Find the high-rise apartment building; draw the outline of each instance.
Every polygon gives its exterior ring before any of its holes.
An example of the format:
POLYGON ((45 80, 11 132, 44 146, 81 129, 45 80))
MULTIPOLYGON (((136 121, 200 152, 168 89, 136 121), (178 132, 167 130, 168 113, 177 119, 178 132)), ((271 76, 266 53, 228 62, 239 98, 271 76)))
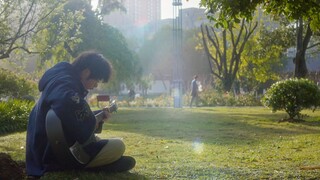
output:
POLYGON ((151 22, 153 22, 157 21, 161 19, 161 0, 123 0, 124 7, 126 8, 126 12, 122 12, 118 10, 113 12, 110 14, 105 16, 104 21, 109 24, 117 28, 125 34, 126 34, 132 30, 138 28, 140 28, 151 22))

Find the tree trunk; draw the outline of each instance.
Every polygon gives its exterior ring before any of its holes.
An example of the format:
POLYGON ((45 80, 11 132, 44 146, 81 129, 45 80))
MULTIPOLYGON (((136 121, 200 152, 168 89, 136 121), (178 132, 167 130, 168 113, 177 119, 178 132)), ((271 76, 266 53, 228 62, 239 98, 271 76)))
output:
POLYGON ((233 80, 230 74, 227 74, 224 78, 222 82, 223 86, 223 90, 226 92, 230 92, 231 90, 234 79, 233 80))
POLYGON ((295 71, 294 76, 298 78, 303 78, 307 76, 308 72, 306 64, 305 53, 297 53, 295 59, 295 71))
POLYGON ((294 76, 298 78, 304 78, 307 76, 308 72, 308 70, 306 64, 306 60, 305 56, 308 44, 309 44, 312 35, 312 31, 308 22, 307 27, 306 33, 304 38, 303 35, 303 30, 304 24, 302 19, 299 19, 297 22, 297 49, 296 56, 294 59, 295 67, 295 71, 294 76))

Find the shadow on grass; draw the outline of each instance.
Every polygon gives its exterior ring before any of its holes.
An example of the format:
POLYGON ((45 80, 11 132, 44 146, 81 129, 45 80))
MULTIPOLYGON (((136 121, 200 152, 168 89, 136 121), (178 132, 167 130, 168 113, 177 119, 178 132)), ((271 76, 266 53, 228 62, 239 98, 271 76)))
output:
POLYGON ((281 136, 292 136, 302 134, 320 134, 320 129, 313 127, 319 122, 305 122, 300 124, 296 123, 278 123, 278 119, 282 118, 283 114, 268 113, 260 108, 245 109, 237 108, 233 108, 222 110, 215 110, 215 108, 191 109, 171 109, 173 108, 161 109, 152 108, 148 109, 128 109, 121 111, 110 120, 110 123, 105 124, 104 129, 142 134, 153 137, 158 137, 172 139, 177 139, 187 141, 193 141, 199 138, 206 143, 224 145, 235 144, 245 144, 258 142, 262 140, 267 140, 281 136))
POLYGON ((236 168, 225 167, 221 167, 209 166, 211 167, 201 168, 193 168, 183 174, 179 174, 174 177, 174 178, 179 179, 222 179, 235 180, 244 179, 242 180, 249 179, 301 179, 301 174, 304 180, 305 179, 315 179, 313 174, 312 173, 304 172, 296 172, 284 171, 278 172, 280 171, 275 171, 272 169, 264 169, 264 171, 261 171, 261 169, 255 168, 240 167, 235 169, 236 168))
POLYGON ((305 122, 301 122, 301 124, 309 126, 320 126, 320 121, 303 121, 305 122))
POLYGON ((106 179, 110 180, 127 179, 137 179, 142 180, 147 179, 145 176, 140 174, 128 172, 118 173, 110 173, 98 172, 100 173, 95 172, 77 171, 66 171, 64 172, 54 172, 45 174, 45 176, 41 177, 41 179, 46 180, 68 179, 79 180, 90 180, 106 179))

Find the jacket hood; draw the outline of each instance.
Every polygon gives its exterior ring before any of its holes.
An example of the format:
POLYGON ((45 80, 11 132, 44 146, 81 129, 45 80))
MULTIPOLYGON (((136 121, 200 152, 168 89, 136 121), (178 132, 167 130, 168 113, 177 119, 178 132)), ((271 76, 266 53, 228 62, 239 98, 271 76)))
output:
POLYGON ((44 90, 48 83, 57 79, 68 76, 73 76, 73 78, 75 74, 73 71, 72 65, 66 62, 60 62, 45 72, 43 76, 41 78, 38 85, 38 88, 40 92, 44 90))

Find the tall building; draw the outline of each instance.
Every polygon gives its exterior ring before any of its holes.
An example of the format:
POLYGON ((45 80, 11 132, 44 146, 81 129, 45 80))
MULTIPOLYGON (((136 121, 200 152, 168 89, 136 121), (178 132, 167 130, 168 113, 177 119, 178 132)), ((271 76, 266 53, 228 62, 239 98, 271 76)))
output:
POLYGON ((132 31, 138 28, 141 28, 151 22, 159 21, 161 18, 161 0, 123 0, 123 4, 126 9, 126 12, 122 12, 118 10, 111 13, 111 14, 107 15, 104 17, 104 21, 112 26, 116 27, 126 35, 133 33, 132 31))

